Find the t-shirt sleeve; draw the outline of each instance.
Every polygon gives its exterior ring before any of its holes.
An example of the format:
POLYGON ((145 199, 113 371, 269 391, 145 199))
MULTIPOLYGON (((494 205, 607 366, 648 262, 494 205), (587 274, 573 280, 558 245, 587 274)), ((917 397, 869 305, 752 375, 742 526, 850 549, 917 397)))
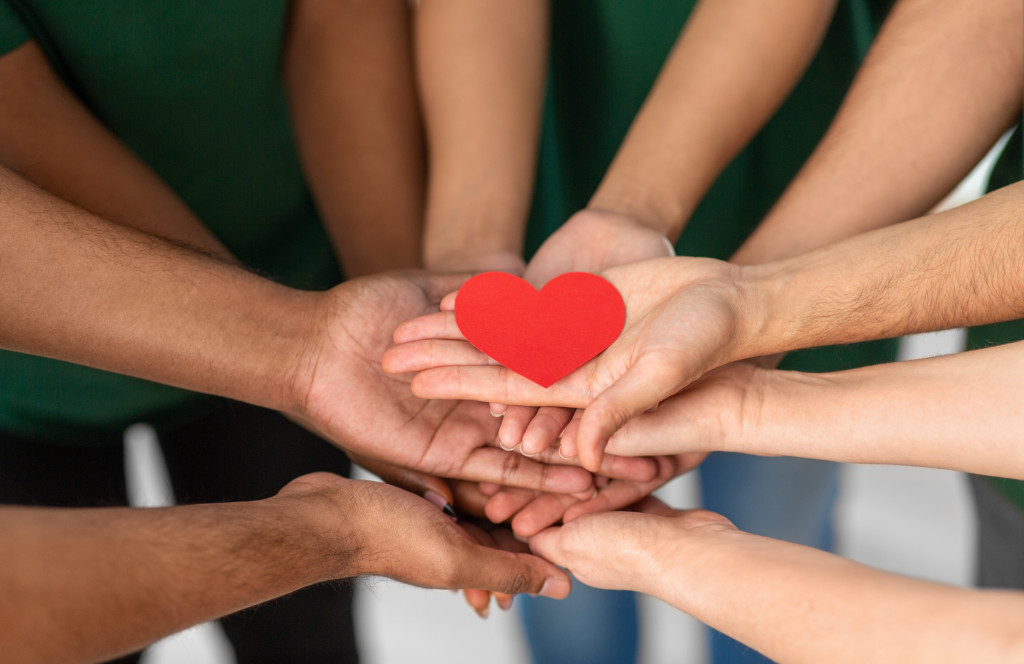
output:
POLYGON ((30 40, 32 36, 20 14, 8 0, 0 0, 0 55, 6 54, 30 40))

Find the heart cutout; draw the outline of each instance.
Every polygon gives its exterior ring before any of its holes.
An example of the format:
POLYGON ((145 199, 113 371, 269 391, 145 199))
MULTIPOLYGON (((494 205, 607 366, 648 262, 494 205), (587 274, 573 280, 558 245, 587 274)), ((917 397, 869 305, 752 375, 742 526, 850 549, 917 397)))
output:
POLYGON ((625 320, 625 307, 621 295, 611 283, 595 274, 576 272, 563 274, 551 280, 538 291, 524 279, 503 272, 486 272, 473 277, 459 289, 455 304, 456 322, 461 332, 472 345, 502 365, 544 387, 548 387, 581 366, 607 348, 621 333, 625 320))

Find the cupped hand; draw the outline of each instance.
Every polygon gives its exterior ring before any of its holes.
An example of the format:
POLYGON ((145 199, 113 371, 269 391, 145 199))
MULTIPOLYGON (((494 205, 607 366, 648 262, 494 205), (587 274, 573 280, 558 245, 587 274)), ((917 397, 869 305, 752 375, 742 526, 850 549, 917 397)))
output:
POLYGON ((638 591, 662 597, 666 586, 685 581, 672 578, 666 583, 668 571, 674 555, 678 555, 676 546, 682 539, 717 538, 730 532, 739 532, 725 517, 703 510, 674 510, 655 498, 649 498, 634 507, 635 511, 602 512, 582 516, 562 526, 545 530, 529 539, 530 548, 539 555, 566 569, 581 582, 600 588, 638 591))
POLYGON ((333 547, 344 559, 336 563, 349 575, 379 575, 422 587, 455 589, 478 588, 509 594, 528 593, 560 598, 569 594, 570 582, 565 573, 534 555, 495 548, 510 542, 510 538, 495 538, 478 529, 464 529, 429 502, 411 493, 383 483, 348 480, 328 473, 314 473, 294 480, 278 493, 278 498, 298 500, 305 503, 298 513, 312 524, 321 548, 318 554, 330 557, 333 547))
MULTIPOLYGON (((566 272, 598 272, 611 267, 649 259, 675 255, 672 246, 664 235, 631 216, 604 210, 584 209, 573 215, 543 243, 526 267, 524 278, 538 286, 566 272)), ((505 413, 506 419, 499 434, 504 446, 509 449, 519 446, 522 453, 530 455, 543 451, 553 444, 572 415, 570 409, 548 407, 536 412, 528 407, 491 404, 492 413, 505 413)))
POLYGON ((410 388, 411 375, 392 375, 382 371, 381 360, 395 327, 403 320, 435 311, 442 293, 459 286, 465 278, 391 274, 348 281, 323 295, 325 299, 294 381, 297 400, 291 416, 352 453, 437 476, 499 483, 551 491, 582 491, 591 486, 591 474, 579 468, 547 465, 501 450, 493 445, 499 424, 480 403, 423 399, 413 395, 410 388))
POLYGON ((738 266, 711 259, 685 258, 662 258, 611 268, 602 274, 621 291, 626 305, 626 322, 621 336, 600 355, 547 389, 495 364, 463 340, 451 312, 456 297, 447 296, 441 306, 445 311, 405 322, 395 332, 396 345, 383 357, 386 369, 396 372, 420 371, 411 385, 415 393, 428 398, 465 399, 524 405, 586 408, 572 442, 585 469, 598 470, 608 438, 632 418, 655 407, 713 368, 747 355, 738 327, 744 304, 738 266))

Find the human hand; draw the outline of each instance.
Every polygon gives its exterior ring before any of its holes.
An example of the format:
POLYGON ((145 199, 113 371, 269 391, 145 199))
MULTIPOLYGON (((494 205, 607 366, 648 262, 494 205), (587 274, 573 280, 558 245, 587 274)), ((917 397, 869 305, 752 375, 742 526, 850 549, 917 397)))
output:
POLYGON ((658 472, 652 480, 643 482, 595 477, 595 491, 579 494, 556 494, 485 484, 481 485, 481 492, 488 496, 484 509, 487 517, 494 523, 502 523, 510 520, 511 529, 520 537, 529 537, 559 522, 567 523, 585 514, 623 509, 645 498, 669 481, 697 467, 706 457, 707 453, 685 453, 654 457, 658 465, 658 472))
POLYGON ((685 584, 685 579, 678 579, 678 566, 671 566, 674 556, 683 555, 681 542, 711 542, 739 531, 725 517, 703 510, 674 510, 651 496, 635 506, 633 512, 617 511, 584 515, 562 526, 545 530, 530 538, 530 550, 566 569, 581 582, 600 588, 638 591, 657 597, 665 597, 666 586, 685 584))
POLYGON ((571 583, 565 573, 536 556, 496 548, 516 541, 510 538, 490 537, 484 530, 461 527, 430 503, 415 495, 384 483, 348 480, 328 473, 313 473, 294 480, 267 502, 283 508, 308 528, 309 549, 296 554, 317 557, 324 570, 324 579, 361 575, 379 575, 426 588, 480 588, 508 594, 528 592, 560 599, 568 594, 571 583))
MULTIPOLYGON (((524 278, 538 287, 558 275, 573 271, 596 272, 618 265, 649 259, 674 255, 671 244, 664 235, 628 215, 599 210, 585 209, 573 215, 543 243, 526 267, 524 278)), ((498 433, 504 449, 519 448, 522 453, 532 455, 547 449, 554 441, 572 416, 572 411, 564 408, 543 407, 539 410, 523 406, 491 404, 492 413, 506 415, 498 433)))
POLYGON ((422 275, 382 275, 349 281, 324 294, 304 354, 298 359, 296 375, 292 379, 294 398, 290 413, 297 420, 353 453, 432 475, 492 482, 552 491, 581 491, 591 486, 590 474, 578 468, 543 464, 493 447, 498 424, 484 405, 467 402, 424 400, 412 395, 409 385, 412 376, 389 375, 380 368, 381 357, 390 342, 390 333, 402 320, 436 310, 441 294, 459 285, 465 277, 430 277, 422 275))
POLYGON ((712 369, 740 358, 758 355, 750 318, 760 312, 746 303, 741 267, 714 260, 692 258, 663 258, 612 268, 602 274, 621 291, 626 305, 626 324, 620 337, 600 355, 547 389, 495 364, 463 340, 453 317, 455 295, 444 298, 443 312, 408 321, 395 330, 396 346, 385 354, 384 367, 393 372, 420 371, 411 385, 417 395, 434 398, 462 398, 493 402, 585 408, 572 442, 563 433, 562 444, 576 445, 563 455, 576 451, 583 467, 598 471, 608 438, 633 417, 650 409, 712 369))

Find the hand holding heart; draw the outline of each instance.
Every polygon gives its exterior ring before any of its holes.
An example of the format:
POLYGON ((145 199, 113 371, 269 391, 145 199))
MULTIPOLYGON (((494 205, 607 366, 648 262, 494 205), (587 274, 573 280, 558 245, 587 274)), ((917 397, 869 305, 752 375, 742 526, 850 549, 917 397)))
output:
MULTIPOLYGON (((578 453, 582 466, 597 473, 608 438, 634 416, 651 409, 710 370, 742 356, 736 328, 743 295, 737 284, 737 266, 710 259, 661 258, 609 269, 601 274, 621 292, 626 310, 625 326, 620 336, 605 351, 547 389, 492 361, 488 356, 464 341, 453 314, 457 293, 442 300, 442 311, 405 322, 394 331, 396 345, 384 353, 384 369, 395 373, 419 371, 412 383, 413 392, 421 397, 485 401, 540 406, 560 406, 586 409, 575 428, 571 423, 562 440, 562 455, 578 453)), ((578 320, 579 326, 586 329, 587 320, 578 320)))

